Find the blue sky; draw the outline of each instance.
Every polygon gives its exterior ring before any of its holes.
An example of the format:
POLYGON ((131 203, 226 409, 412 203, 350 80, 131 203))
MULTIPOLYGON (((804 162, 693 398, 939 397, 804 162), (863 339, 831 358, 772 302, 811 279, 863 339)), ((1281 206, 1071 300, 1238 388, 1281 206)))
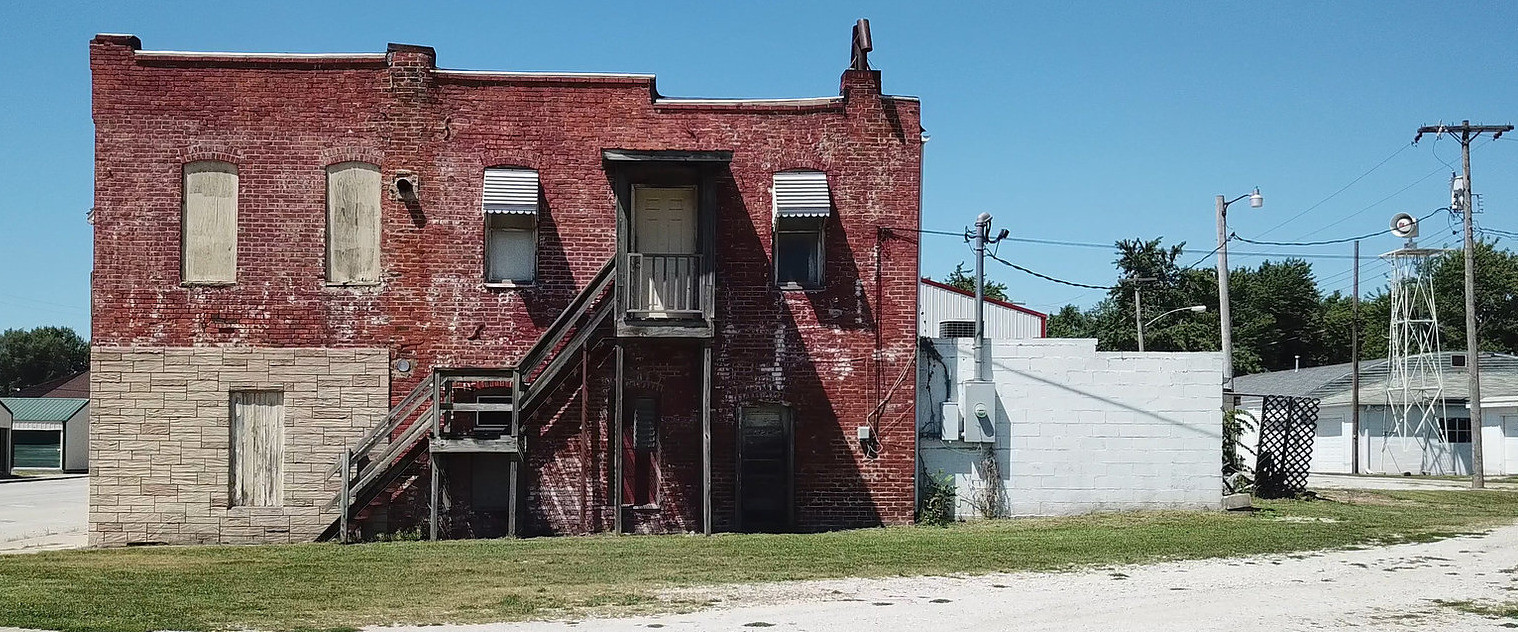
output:
MULTIPOLYGON (((1459 164, 1458 145, 1446 139, 1406 148, 1417 126, 1445 121, 1508 123, 1518 119, 1518 2, 1423 3, 1375 2, 1310 3, 868 3, 384 3, 15 3, 5 8, 0 35, 13 53, 0 99, 0 170, 8 187, 0 202, 0 329, 56 324, 87 330, 93 135, 86 43, 95 32, 136 33, 147 49, 316 52, 382 52, 387 41, 434 45, 445 68, 655 72, 662 93, 673 96, 797 97, 836 94, 854 19, 869 16, 886 92, 921 96, 927 132, 924 227, 958 231, 984 210, 1019 238, 1107 244, 1121 238, 1163 236, 1167 242, 1186 241, 1198 259, 1216 245, 1212 196, 1263 189, 1265 208, 1232 207, 1231 225, 1241 236, 1281 240, 1329 239, 1381 230, 1395 211, 1423 215, 1447 203, 1449 166, 1459 164)), ((1473 179, 1485 205, 1480 224, 1518 231, 1518 133, 1475 150, 1473 179)), ((1111 249, 1008 242, 1001 256, 1052 276, 1101 285, 1114 279, 1111 249)), ((1007 268, 991 267, 1016 300, 1048 312, 1069 301, 1088 306, 1103 294, 1050 283, 1007 268)), ((1348 288, 1349 245, 1295 249, 1233 244, 1232 251, 1308 254, 1327 290, 1348 288)), ((924 235, 923 273, 940 278, 970 253, 956 238, 924 235)), ((1457 244, 1441 217, 1424 228, 1425 245, 1457 244)), ((1364 289, 1382 285, 1385 266, 1367 256, 1364 289)), ((1364 242, 1367 255, 1393 249, 1397 240, 1383 235, 1364 242)), ((1259 263, 1263 256, 1233 254, 1235 265, 1259 263)))

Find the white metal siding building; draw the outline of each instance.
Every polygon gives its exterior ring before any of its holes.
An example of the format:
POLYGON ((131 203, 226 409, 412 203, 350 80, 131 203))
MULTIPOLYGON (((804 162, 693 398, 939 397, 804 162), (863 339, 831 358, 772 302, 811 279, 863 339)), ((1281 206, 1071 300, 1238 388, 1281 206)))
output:
MULTIPOLYGON (((955 337, 972 337, 975 303, 973 294, 927 278, 921 278, 919 284, 919 316, 918 335, 932 338, 955 337)), ((985 299, 985 316, 986 338, 999 340, 1045 338, 1048 315, 1004 301, 985 299)))

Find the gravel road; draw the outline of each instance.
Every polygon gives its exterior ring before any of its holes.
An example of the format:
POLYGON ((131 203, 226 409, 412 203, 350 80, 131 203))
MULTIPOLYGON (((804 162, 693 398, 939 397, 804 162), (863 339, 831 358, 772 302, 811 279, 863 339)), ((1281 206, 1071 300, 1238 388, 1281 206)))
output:
POLYGON ((691 613, 616 619, 415 628, 420 632, 472 632, 525 630, 692 631, 725 630, 962 632, 966 630, 994 630, 1088 632, 1096 630, 1151 631, 1280 631, 1363 630, 1475 631, 1518 628, 1518 620, 1502 621, 1466 613, 1435 600, 1518 600, 1518 526, 1508 526, 1482 536, 1468 536, 1436 542, 1360 550, 1124 566, 1065 573, 1022 573, 952 578, 930 577, 798 582, 676 591, 667 596, 682 600, 716 600, 715 606, 691 613))

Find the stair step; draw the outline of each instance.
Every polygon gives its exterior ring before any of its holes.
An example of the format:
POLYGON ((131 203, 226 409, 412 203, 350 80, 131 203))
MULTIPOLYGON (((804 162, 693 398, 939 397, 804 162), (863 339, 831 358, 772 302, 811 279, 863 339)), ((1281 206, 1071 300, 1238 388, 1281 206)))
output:
POLYGON ((435 453, 519 453, 519 443, 515 437, 504 436, 497 439, 459 438, 455 439, 443 438, 435 438, 431 440, 430 449, 435 453))
POLYGON ((460 403, 442 402, 438 404, 440 410, 449 410, 457 412, 510 412, 514 410, 514 403, 508 403, 495 402, 485 403, 460 403))

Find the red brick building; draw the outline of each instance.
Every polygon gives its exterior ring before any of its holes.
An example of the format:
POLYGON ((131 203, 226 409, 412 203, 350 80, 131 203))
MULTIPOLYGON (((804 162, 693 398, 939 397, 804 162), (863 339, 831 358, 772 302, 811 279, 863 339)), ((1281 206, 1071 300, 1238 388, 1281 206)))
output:
POLYGON ((882 95, 881 78, 858 53, 835 98, 733 100, 664 98, 649 75, 456 71, 438 68, 432 48, 396 44, 379 54, 301 55, 143 51, 136 36, 99 35, 91 42, 96 158, 90 531, 94 543, 290 541, 415 527, 447 537, 610 531, 649 532, 840 528, 909 522, 913 516, 915 311, 922 138, 917 99, 882 95))

